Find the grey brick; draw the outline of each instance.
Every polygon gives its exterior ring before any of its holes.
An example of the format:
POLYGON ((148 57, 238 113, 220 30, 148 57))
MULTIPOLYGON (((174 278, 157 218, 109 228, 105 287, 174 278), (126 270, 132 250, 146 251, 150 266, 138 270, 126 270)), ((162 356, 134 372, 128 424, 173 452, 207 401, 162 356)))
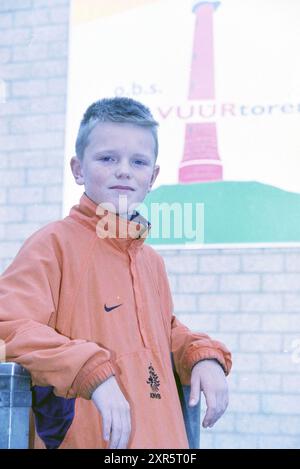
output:
POLYGON ((199 311, 206 313, 209 312, 237 312, 239 309, 239 299, 238 295, 228 294, 204 294, 204 293, 198 296, 198 305, 199 311))
POLYGON ((32 76, 32 72, 31 65, 26 63, 9 63, 2 67, 1 73, 2 79, 7 80, 15 80, 29 78, 32 76))
MULTIPOLYGON (((233 391, 237 391, 237 384, 238 380, 237 379, 238 377, 236 373, 230 373, 226 379, 227 379, 228 386, 230 394, 233 391)), ((214 338, 216 334, 214 332, 214 338)))
POLYGON ((217 319, 215 315, 209 314, 211 315, 193 314, 178 314, 178 319, 191 330, 197 332, 204 332, 204 333, 218 330, 217 329, 217 319))
POLYGON ((294 293, 296 294, 284 294, 284 310, 289 313, 299 313, 300 311, 300 293, 298 294, 294 293))
POLYGON ((11 223, 6 225, 5 234, 6 238, 11 240, 13 241, 18 240, 23 241, 33 234, 35 232, 40 228, 40 225, 35 223, 11 223))
MULTIPOLYGON (((17 28, 13 28, 11 29, 7 29, 5 33, 0 35, 0 46, 11 46, 19 44, 23 45, 25 44, 29 44, 32 39, 32 32, 30 28, 23 28, 15 29, 17 28)), ((1 0, 0 5, 0 9, 1 7, 1 2, 4 0, 1 0)))
POLYGON ((63 6, 61 7, 52 8, 50 11, 50 21, 56 24, 61 23, 66 23, 68 24, 70 20, 70 10, 69 6, 65 6, 64 8, 63 6))
POLYGON ((260 288, 260 276, 255 274, 247 274, 231 275, 221 275, 220 284, 220 290, 223 291, 241 292, 254 291, 258 291, 260 288))
POLYGON ((29 169, 27 179, 29 185, 50 184, 48 185, 62 183, 63 174, 61 169, 57 169, 50 168, 46 169, 29 169))
POLYGON ((187 260, 184 261, 182 257, 180 256, 169 256, 164 259, 166 268, 169 274, 170 273, 192 273, 197 272, 197 258, 195 257, 190 257, 187 262, 187 260))
POLYGON ((266 253, 262 254, 257 254, 253 255, 249 254, 242 256, 242 270, 246 272, 282 272, 284 268, 284 256, 279 254, 275 254, 271 255, 266 253))
POLYGON ((67 73, 67 61, 64 59, 58 60, 60 59, 37 62, 33 62, 31 66, 31 77, 36 78, 62 77, 66 77, 67 73))
POLYGON ((14 18, 14 22, 16 27, 29 26, 33 26, 47 24, 49 23, 50 17, 49 11, 50 10, 42 8, 44 9, 32 9, 25 11, 21 11, 15 12, 14 18))
POLYGON ((63 189, 61 185, 56 185, 58 186, 51 186, 45 187, 45 202, 56 203, 62 203, 63 199, 63 189))
POLYGON ((258 449, 299 449, 300 447, 300 441, 299 437, 285 436, 279 435, 281 436, 270 436, 264 435, 266 436, 260 436, 259 439, 259 445, 258 449))
POLYGON ((1 241, 4 240, 5 236, 5 226, 4 224, 0 224, 0 239, 1 241))
POLYGON ((296 314, 285 315, 277 314, 267 314, 262 316, 262 324, 261 331, 267 331, 271 332, 275 331, 282 332, 287 332, 300 331, 300 316, 296 314))
POLYGON ((56 132, 46 133, 17 134, 13 134, 6 136, 0 136, 0 145, 2 145, 8 150, 20 150, 24 147, 29 150, 33 149, 54 148, 62 148, 64 141, 64 134, 58 131, 56 132))
POLYGON ((53 204, 51 205, 40 204, 38 205, 26 206, 25 209, 26 220, 29 222, 34 222, 43 223, 54 221, 61 219, 61 206, 53 204))
MULTIPOLYGON (((6 121, 0 122, 0 135, 4 135, 9 133, 9 123, 6 119, 6 121)), ((5 156, 1 154, 0 157, 0 168, 6 167, 8 165, 5 163, 3 163, 3 160, 5 160, 5 156)))
POLYGON ((233 433, 229 434, 223 433, 225 434, 217 434, 215 438, 215 449, 253 449, 257 448, 258 440, 256 436, 252 435, 241 435, 237 433, 233 433))
POLYGON ((13 20, 13 16, 11 12, 6 12, 8 13, 1 13, 0 16, 0 29, 4 29, 12 27, 13 20))
POLYGON ((28 112, 29 108, 29 99, 19 99, 14 98, 16 99, 12 99, 5 102, 5 105, 0 105, 0 116, 3 116, 7 117, 11 115, 17 115, 23 112, 23 113, 28 112))
MULTIPOLYGON (((48 159, 46 153, 39 150, 33 150, 29 152, 28 151, 24 152, 14 152, 9 156, 10 164, 10 168, 33 168, 37 169, 39 168, 43 168, 50 165, 46 163, 48 159)), ((21 125, 22 120, 20 120, 21 125)), ((55 164, 52 165, 55 166, 55 164)))
MULTIPOLYGON (((282 377, 282 384, 283 392, 286 393, 298 393, 300 389, 300 372, 296 374, 287 374, 282 377)), ((300 425, 299 427, 299 434, 300 432, 300 425)))
POLYGON ((250 334, 240 334, 240 350, 246 352, 248 351, 253 352, 280 352, 281 348, 281 344, 282 342, 280 334, 261 334, 254 333, 250 334))
POLYGON ((177 277, 174 275, 168 275, 168 277, 170 288, 172 292, 173 293, 177 292, 177 277))
POLYGON ((283 350, 285 351, 292 352, 297 346, 298 348, 298 343, 300 343, 300 330, 297 331, 299 332, 295 331, 294 333, 286 333, 282 334, 283 342, 283 350))
POLYGON ((238 376, 238 382, 237 389, 238 391, 247 392, 263 393, 272 392, 281 392, 281 376, 280 374, 260 372, 258 373, 249 373, 247 369, 244 369, 244 372, 240 372, 238 376))
POLYGON ((261 354, 262 365, 262 369, 266 372, 287 373, 297 373, 299 370, 299 363, 295 363, 292 359, 292 354, 283 352, 281 353, 277 353, 261 354))
POLYGON ((240 352, 235 354, 233 362, 233 371, 236 372, 249 372, 253 371, 254 372, 258 372, 260 369, 260 355, 255 353, 240 353, 240 352))
POLYGON ((62 114, 52 114, 48 116, 47 117, 47 127, 49 131, 58 130, 65 130, 66 124, 66 118, 65 114, 61 113, 62 114))
MULTIPOLYGON (((225 413, 215 424, 213 428, 215 433, 216 432, 234 432, 235 430, 235 415, 229 413, 225 413)), ((202 443, 202 438, 204 429, 201 428, 201 441, 202 443)), ((202 448, 202 444, 201 443, 201 448, 202 448)), ((203 398, 202 403, 204 400, 203 398)))
POLYGON ((300 415, 300 405, 299 392, 294 394, 282 395, 278 394, 266 395, 262 396, 262 408, 263 412, 268 413, 277 414, 281 414, 300 415))
POLYGON ((291 434, 298 435, 298 439, 299 438, 300 430, 300 415, 298 416, 284 415, 286 416, 281 417, 280 415, 280 427, 281 433, 286 434, 291 434))
POLYGON ((16 204, 27 204, 38 203, 43 201, 43 188, 33 187, 24 187, 22 188, 18 188, 8 189, 9 193, 9 198, 8 196, 9 203, 16 204))
POLYGON ((7 193, 6 189, 2 188, 0 188, 0 204, 5 204, 7 201, 7 193))
POLYGON ((15 242, 1 242, 0 245, 0 258, 9 257, 14 257, 17 253, 19 250, 21 246, 21 243, 15 242))
POLYGON ((1 222, 6 223, 23 221, 24 217, 24 207, 14 206, 9 205, 11 206, 0 206, 0 218, 1 222))
POLYGON ((287 273, 285 274, 275 274, 271 275, 267 274, 263 275, 262 282, 262 287, 264 291, 272 291, 276 292, 283 291, 281 292, 288 291, 300 291, 300 274, 287 273))
MULTIPOLYGON (((60 167, 63 175, 64 161, 64 155, 63 153, 64 149, 62 148, 57 148, 53 150, 49 150, 43 149, 42 151, 40 150, 36 150, 42 163, 40 164, 37 163, 35 166, 39 167, 48 168, 59 169, 60 167)), ((49 182, 50 185, 54 183, 49 182)))
POLYGON ((10 61, 11 57, 11 49, 7 47, 4 47, 0 48, 0 64, 4 64, 10 61))
POLYGON ((0 177, 2 184, 2 186, 6 187, 13 186, 17 186, 24 185, 25 181, 25 172, 21 169, 17 170, 1 170, 0 173, 0 177))
POLYGON ((275 434, 280 432, 280 420, 278 416, 262 415, 254 415, 248 414, 250 415, 242 415, 237 418, 236 423, 236 430, 241 433, 266 434, 275 434))
POLYGON ((13 2, 10 0, 1 0, 0 5, 0 12, 9 11, 19 10, 29 8, 32 6, 32 1, 30 0, 14 0, 13 2))
POLYGON ((238 334, 224 333, 214 333, 213 339, 218 341, 224 344, 230 351, 230 352, 234 352, 239 351, 239 345, 238 334))
POLYGON ((214 447, 213 443, 214 439, 213 435, 209 434, 203 429, 201 427, 201 449, 213 449, 214 447))
POLYGON ((53 96, 49 96, 51 97, 46 97, 38 98, 30 100, 29 109, 27 107, 27 112, 43 114, 49 114, 53 112, 58 113, 65 112, 66 106, 66 100, 59 97, 53 96))
POLYGON ((285 257, 286 265, 286 270, 289 272, 300 272, 300 253, 294 253, 292 254, 286 254, 286 259, 285 257))
POLYGON ((64 24, 60 25, 50 25, 46 26, 36 27, 34 31, 34 41, 39 42, 65 41, 68 39, 68 30, 64 24))
POLYGON ((24 81, 18 81, 14 83, 12 83, 12 96, 15 97, 39 96, 43 96, 47 95, 47 83, 43 80, 26 80, 24 81))
POLYGON ((68 57, 68 43, 65 39, 64 41, 59 41, 48 43, 48 59, 68 57))
POLYGON ((61 97, 52 96, 48 97, 41 97, 19 98, 13 98, 5 102, 5 105, 0 105, 0 115, 11 116, 16 116, 38 114, 44 114, 48 115, 53 112, 56 113, 60 113, 65 112, 66 104, 66 100, 61 97))
POLYGON ((69 5, 70 0, 33 0, 33 6, 38 8, 43 7, 49 7, 51 4, 51 8, 52 7, 59 5, 69 5))
POLYGON ((48 121, 47 116, 43 115, 36 115, 32 116, 24 116, 20 118, 19 117, 11 118, 10 121, 11 133, 28 133, 45 132, 48 128, 48 121))
POLYGON ((259 396, 254 394, 248 393, 240 393, 232 392, 230 398, 230 402, 228 407, 228 411, 233 412, 237 412, 242 414, 244 413, 248 414, 249 413, 258 413, 260 410, 260 405, 259 396))
POLYGON ((0 158, 0 169, 7 169, 8 167, 8 159, 7 155, 1 155, 0 158))
POLYGON ((66 95, 67 89, 67 82, 66 77, 62 78, 57 78, 49 79, 47 83, 47 88, 49 96, 50 95, 66 95))
POLYGON ((179 291, 183 293, 190 293, 212 292, 217 290, 218 282, 217 276, 209 275, 178 275, 179 285, 179 291))
POLYGON ((220 331, 228 331, 232 332, 243 331, 247 332, 251 331, 255 331, 259 330, 260 326, 260 316, 255 314, 222 314, 219 318, 220 331))
POLYGON ((190 312, 197 312, 197 307, 196 296, 194 295, 190 295, 174 294, 173 296, 174 308, 176 313, 180 313, 181 312, 185 313, 190 312))
POLYGON ((262 293, 253 293, 247 294, 243 293, 241 296, 241 311, 261 313, 280 312, 283 310, 283 303, 282 294, 278 294, 274 293, 270 294, 262 293))
POLYGON ((213 273, 238 272, 240 269, 240 260, 239 256, 221 255, 199 255, 199 273, 213 273))
POLYGON ((15 46, 13 49, 13 55, 12 60, 15 62, 30 62, 48 58, 48 48, 47 44, 43 43, 39 44, 39 43, 36 44, 31 42, 26 45, 15 46))

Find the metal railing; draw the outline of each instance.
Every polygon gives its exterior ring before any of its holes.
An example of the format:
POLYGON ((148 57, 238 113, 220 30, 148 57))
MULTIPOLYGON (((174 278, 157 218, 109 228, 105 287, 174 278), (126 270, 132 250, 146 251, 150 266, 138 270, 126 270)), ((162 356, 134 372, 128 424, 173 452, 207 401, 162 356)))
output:
POLYGON ((31 381, 29 373, 19 365, 15 363, 0 363, 0 449, 26 449, 29 445, 29 426, 31 402, 31 381))
MULTIPOLYGON (((25 449, 29 447, 29 441, 30 411, 32 402, 31 383, 31 378, 29 373, 22 367, 15 363, 0 363, 0 449, 25 449)), ((190 386, 181 386, 178 376, 174 370, 176 382, 181 404, 190 448, 195 449, 200 447, 200 403, 197 407, 190 408, 188 404, 190 392, 190 386)))

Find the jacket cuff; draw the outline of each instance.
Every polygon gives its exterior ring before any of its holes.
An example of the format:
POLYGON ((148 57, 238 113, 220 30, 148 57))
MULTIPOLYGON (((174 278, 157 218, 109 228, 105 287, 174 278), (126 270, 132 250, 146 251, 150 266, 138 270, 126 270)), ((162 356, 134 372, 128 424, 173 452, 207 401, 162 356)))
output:
POLYGON ((223 369, 226 376, 228 375, 231 368, 231 361, 229 357, 225 357, 222 352, 216 349, 208 348, 204 348, 195 344, 191 349, 186 352, 186 366, 190 372, 193 367, 200 361, 208 359, 216 359, 223 369))
POLYGON ((115 370, 111 361, 107 360, 103 363, 103 352, 94 355, 86 362, 77 375, 73 383, 72 387, 72 391, 74 391, 77 396, 88 400, 91 399, 91 396, 95 389, 103 382, 111 376, 116 375, 115 370))

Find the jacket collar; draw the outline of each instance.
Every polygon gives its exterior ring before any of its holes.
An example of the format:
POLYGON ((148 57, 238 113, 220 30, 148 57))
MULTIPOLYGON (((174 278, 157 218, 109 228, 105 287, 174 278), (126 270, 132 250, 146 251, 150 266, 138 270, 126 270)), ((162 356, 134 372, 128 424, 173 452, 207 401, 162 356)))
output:
POLYGON ((134 212, 130 220, 122 217, 106 209, 100 204, 98 205, 83 192, 79 204, 72 207, 69 216, 88 228, 95 231, 99 239, 104 239, 109 243, 122 250, 131 249, 136 248, 143 243, 151 228, 151 224, 143 217, 138 212, 134 212))

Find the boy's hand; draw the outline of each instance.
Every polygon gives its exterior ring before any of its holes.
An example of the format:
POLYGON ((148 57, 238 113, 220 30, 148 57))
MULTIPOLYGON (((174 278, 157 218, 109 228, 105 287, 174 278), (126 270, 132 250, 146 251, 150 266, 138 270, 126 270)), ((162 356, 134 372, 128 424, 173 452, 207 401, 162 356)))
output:
POLYGON ((131 431, 130 407, 121 390, 114 376, 112 376, 98 386, 93 393, 91 398, 102 416, 103 428, 103 434, 104 440, 110 441, 109 449, 126 449, 127 447, 131 431))
POLYGON ((205 416, 202 424, 204 428, 208 427, 212 427, 225 411, 228 405, 228 386, 224 372, 220 364, 215 360, 204 360, 199 362, 192 368, 191 379, 191 388, 189 404, 190 406, 194 406, 199 402, 200 392, 203 391, 206 400, 207 408, 205 416))

